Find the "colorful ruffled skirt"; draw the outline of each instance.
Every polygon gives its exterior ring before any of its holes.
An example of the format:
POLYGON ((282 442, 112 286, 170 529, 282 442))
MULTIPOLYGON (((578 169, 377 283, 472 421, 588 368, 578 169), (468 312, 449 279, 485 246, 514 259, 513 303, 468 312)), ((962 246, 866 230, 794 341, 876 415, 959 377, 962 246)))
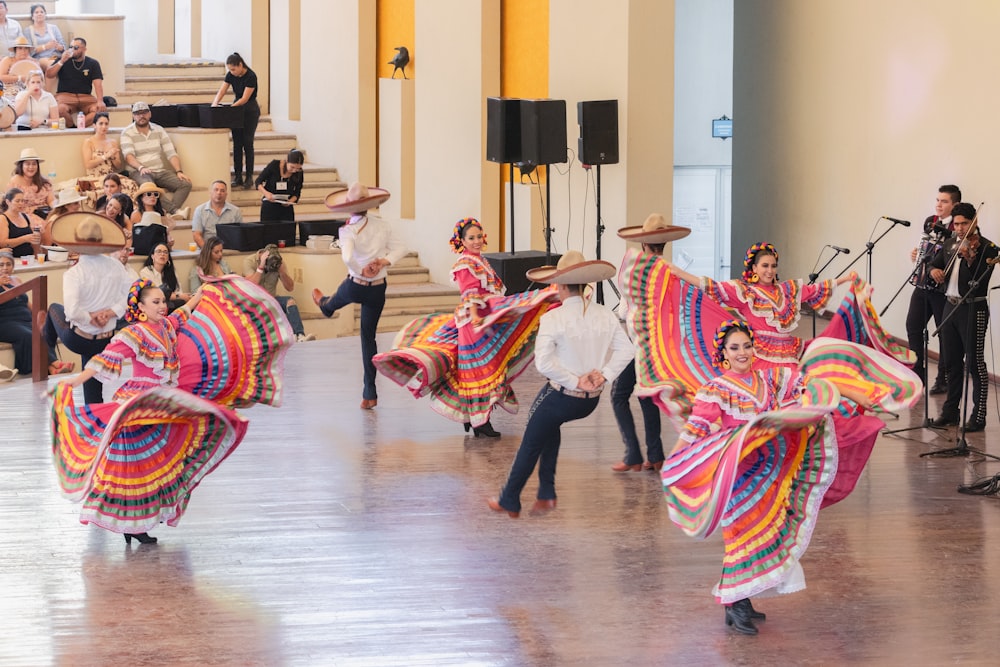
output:
POLYGON ((554 289, 547 288, 488 299, 490 311, 479 328, 468 325, 457 327, 452 313, 437 313, 413 320, 397 334, 392 350, 373 357, 376 368, 383 374, 408 390, 417 398, 429 395, 431 407, 440 414, 454 421, 480 426, 488 421, 495 405, 515 414, 518 408, 517 400, 509 384, 532 362, 540 317, 558 300, 554 289))

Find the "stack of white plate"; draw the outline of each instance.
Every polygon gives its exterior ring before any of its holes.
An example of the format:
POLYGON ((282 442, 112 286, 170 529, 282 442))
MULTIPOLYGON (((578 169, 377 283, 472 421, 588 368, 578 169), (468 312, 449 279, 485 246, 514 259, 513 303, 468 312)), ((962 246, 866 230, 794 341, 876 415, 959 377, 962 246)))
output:
POLYGON ((334 248, 335 237, 331 235, 310 235, 306 243, 306 247, 312 249, 321 249, 325 250, 334 248))

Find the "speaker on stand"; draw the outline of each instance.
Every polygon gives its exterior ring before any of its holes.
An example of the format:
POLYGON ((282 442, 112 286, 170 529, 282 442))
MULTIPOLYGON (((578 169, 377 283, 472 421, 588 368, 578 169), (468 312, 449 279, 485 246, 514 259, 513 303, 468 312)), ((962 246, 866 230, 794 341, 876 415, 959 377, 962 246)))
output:
MULTIPOLYGON (((596 167, 596 182, 595 195, 597 214, 596 259, 601 259, 601 240, 605 229, 601 216, 601 165, 606 164, 617 164, 619 159, 618 116, 618 100, 604 100, 600 101, 582 101, 577 103, 577 113, 580 132, 578 143, 578 156, 583 165, 592 165, 596 167)), ((596 290, 597 302, 604 304, 603 283, 598 283, 596 290)), ((612 282, 612 288, 618 293, 612 282)))
POLYGON ((551 239, 552 233, 550 209, 550 177, 548 165, 567 162, 566 100, 534 99, 521 101, 521 162, 535 166, 546 165, 546 192, 543 213, 545 220, 546 263, 551 265, 551 239))
POLYGON ((520 99, 489 97, 487 101, 487 161, 509 164, 510 198, 510 253, 515 254, 514 195, 514 164, 521 161, 521 126, 520 99))

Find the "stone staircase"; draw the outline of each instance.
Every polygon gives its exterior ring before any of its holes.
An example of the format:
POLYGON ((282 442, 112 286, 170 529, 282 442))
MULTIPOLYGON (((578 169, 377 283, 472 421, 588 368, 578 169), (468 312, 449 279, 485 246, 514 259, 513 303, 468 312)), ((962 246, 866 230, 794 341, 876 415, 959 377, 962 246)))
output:
MULTIPOLYGON (((123 127, 131 123, 131 104, 140 100, 152 104, 162 99, 171 104, 190 103, 211 103, 227 71, 221 62, 198 59, 184 59, 126 65, 126 90, 114 92, 120 106, 110 110, 112 127, 123 127)), ((414 318, 434 312, 452 312, 461 294, 453 286, 431 283, 429 270, 421 265, 416 253, 411 253, 390 270, 386 305, 380 320, 379 333, 397 331, 414 318)), ((306 152, 304 187, 300 202, 296 207, 296 219, 321 221, 331 219, 323 200, 332 190, 346 186, 335 167, 311 163, 306 152)), ((262 116, 255 137, 255 177, 270 160, 283 158, 290 149, 297 147, 297 138, 295 134, 275 131, 269 116, 262 116)), ((240 207, 246 221, 259 221, 260 200, 257 191, 233 190, 229 200, 240 207)), ((311 303, 305 308, 300 308, 307 331, 321 338, 334 336, 332 322, 317 312, 310 312, 311 303)), ((192 207, 208 199, 208 184, 196 184, 188 200, 192 207)), ((352 315, 347 308, 334 315, 353 317, 352 335, 360 332, 360 308, 355 307, 352 315)), ((191 223, 179 222, 175 235, 178 243, 187 244, 191 223)))

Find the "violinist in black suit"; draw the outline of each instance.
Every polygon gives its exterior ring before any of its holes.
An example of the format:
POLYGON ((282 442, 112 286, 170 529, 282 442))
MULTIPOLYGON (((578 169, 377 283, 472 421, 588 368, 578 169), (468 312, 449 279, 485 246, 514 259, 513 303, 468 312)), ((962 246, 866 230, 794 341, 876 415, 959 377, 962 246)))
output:
POLYGON ((936 282, 945 286, 945 322, 941 329, 941 343, 947 370, 948 392, 940 416, 932 422, 936 426, 958 425, 960 417, 959 410, 964 382, 963 362, 970 372, 973 388, 973 408, 965 425, 966 432, 982 431, 986 425, 988 374, 984 356, 985 337, 989 319, 988 297, 989 283, 1000 248, 981 235, 975 222, 976 212, 974 205, 963 202, 952 207, 953 236, 947 240, 931 261, 930 277, 936 282))

